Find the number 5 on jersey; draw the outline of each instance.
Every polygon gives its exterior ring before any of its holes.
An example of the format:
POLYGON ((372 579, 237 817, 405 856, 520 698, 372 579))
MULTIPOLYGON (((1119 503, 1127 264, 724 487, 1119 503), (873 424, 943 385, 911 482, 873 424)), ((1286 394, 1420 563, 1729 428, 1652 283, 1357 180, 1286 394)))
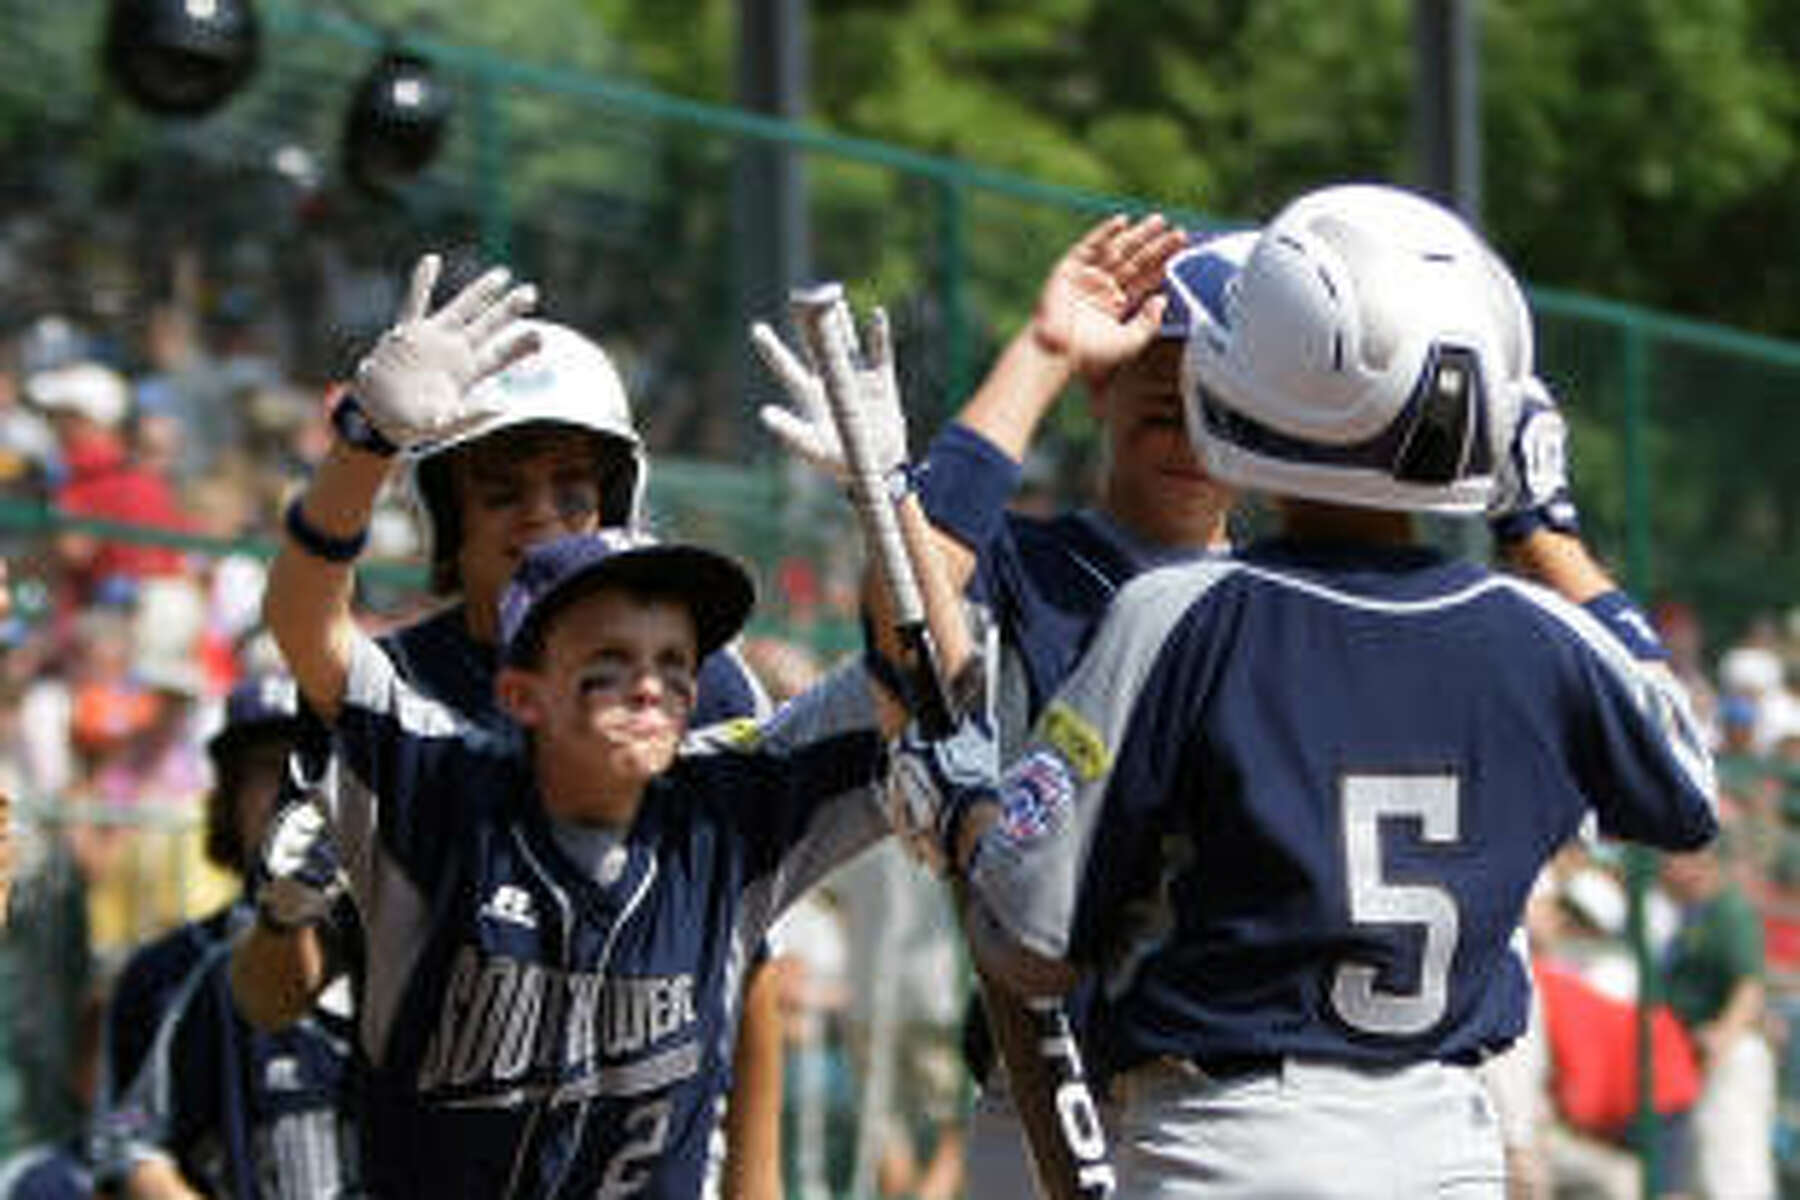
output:
POLYGON ((1383 991, 1378 985, 1378 968, 1364 963, 1344 963, 1336 969, 1331 996, 1333 1006, 1344 1021, 1360 1030, 1390 1037, 1423 1034, 1444 1017, 1448 1004, 1448 981, 1460 931, 1460 916, 1454 896, 1445 888, 1426 883, 1392 883, 1386 878, 1382 860, 1381 822, 1389 818, 1417 819, 1423 842, 1452 845, 1460 835, 1460 790, 1458 777, 1448 774, 1349 774, 1342 780, 1341 809, 1350 920, 1357 925, 1418 925, 1424 932, 1416 989, 1408 992, 1383 991))

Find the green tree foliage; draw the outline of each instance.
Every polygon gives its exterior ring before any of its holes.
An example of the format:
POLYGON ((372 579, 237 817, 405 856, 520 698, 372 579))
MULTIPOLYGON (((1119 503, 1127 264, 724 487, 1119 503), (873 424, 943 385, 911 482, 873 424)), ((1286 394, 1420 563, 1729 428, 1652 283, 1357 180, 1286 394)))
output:
POLYGON ((1756 0, 1515 0, 1486 6, 1484 115, 1490 224, 1534 280, 1772 332, 1800 334, 1800 291, 1790 256, 1769 252, 1800 234, 1790 197, 1800 176, 1796 139, 1800 135, 1791 11, 1756 0))
MULTIPOLYGON (((1096 192, 1129 195, 1225 219, 1261 216, 1293 192, 1336 178, 1410 178, 1413 0, 1039 0, 820 0, 811 6, 811 82, 820 124, 1096 192)), ((1800 28, 1777 0, 1489 0, 1480 4, 1486 219, 1496 241, 1533 280, 1773 332, 1800 333, 1800 268, 1768 248, 1791 244, 1800 212, 1789 201, 1799 180, 1800 28)), ((589 0, 650 81, 686 95, 731 98, 733 2, 701 0, 682 23, 628 0, 589 0)))
MULTIPOLYGON (((268 0, 271 36, 256 83, 218 115, 188 126, 147 121, 97 83, 93 52, 102 0, 0 0, 19 35, 0 56, 0 127, 14 170, 7 206, 80 231, 80 252, 254 235, 287 248, 323 231, 375 271, 391 270, 425 238, 462 242, 508 234, 507 254, 543 283, 554 310, 608 331, 655 388, 658 445, 691 446, 677 434, 742 378, 739 244, 758 235, 733 214, 746 141, 663 108, 607 101, 603 90, 646 86, 672 96, 728 104, 736 94, 738 0, 692 0, 678 9, 634 0, 514 0, 446 5, 416 0, 361 0, 349 6, 268 0), (286 144, 311 148, 331 185, 342 98, 375 46, 339 36, 347 13, 543 74, 494 85, 468 55, 450 68, 459 95, 451 142, 407 208, 384 210, 341 197, 302 210, 268 178, 270 153, 286 144)), ((816 272, 846 278, 893 309, 913 396, 939 412, 1018 319, 1052 257, 1114 197, 1137 197, 1196 222, 1260 219, 1291 194, 1331 180, 1412 178, 1413 0, 812 0, 809 8, 811 125, 1084 191, 1088 206, 946 183, 829 154, 807 154, 816 272)), ((1780 0, 1481 0, 1485 227, 1525 280, 1776 334, 1800 336, 1800 208, 1800 27, 1780 0)), ((1659 579, 1680 587, 1704 562, 1800 563, 1800 522, 1777 430, 1791 379, 1663 346, 1648 355, 1659 579)), ((1569 392, 1594 527, 1616 549, 1624 527, 1624 346, 1601 323, 1576 321, 1542 306, 1545 373, 1569 392)), ((22 274, 9 293, 21 312, 72 301, 89 270, 22 274)), ((1079 404, 1057 410, 1065 433, 1080 431, 1079 404)), ((1798 595, 1776 568, 1746 572, 1798 595)))
MULTIPOLYGON (((1039 0, 820 0, 811 7, 813 109, 818 124, 1102 194, 1124 195, 1225 221, 1265 216, 1295 192, 1337 179, 1412 179, 1413 0, 1039 0)), ((1485 228, 1524 280, 1779 335, 1800 335, 1800 218, 1800 27, 1780 0, 1489 0, 1479 3, 1485 228)), ((1791 372, 1668 344, 1647 351, 1649 495, 1655 518, 1657 588, 1698 600, 1728 628, 1800 592, 1800 543, 1800 495, 1787 483, 1789 450, 1767 432, 1793 391, 1791 372)), ((1624 342, 1596 323, 1544 318, 1544 370, 1569 393, 1584 493, 1599 542, 1622 560, 1627 516, 1624 342)), ((840 269, 853 278, 876 278, 885 297, 920 286, 918 246, 934 237, 931 198, 898 177, 820 170, 814 182, 824 230, 847 237, 840 269)), ((971 308, 983 332, 982 348, 1020 317, 1044 265, 1081 222, 1013 201, 970 216, 971 308)), ((663 86, 726 97, 729 74, 702 81, 679 71, 722 55, 642 58, 663 86)), ((724 34, 719 0, 680 37, 724 34)), ((629 40, 659 40, 640 18, 629 40)))

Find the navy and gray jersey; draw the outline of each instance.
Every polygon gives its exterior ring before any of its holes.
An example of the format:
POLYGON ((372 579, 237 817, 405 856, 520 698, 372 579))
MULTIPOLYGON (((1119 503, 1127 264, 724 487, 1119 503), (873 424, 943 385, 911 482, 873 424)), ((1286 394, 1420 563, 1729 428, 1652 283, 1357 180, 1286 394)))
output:
POLYGON ((887 764, 865 673, 848 667, 765 722, 718 725, 692 736, 671 768, 651 783, 632 828, 596 854, 579 854, 569 829, 547 822, 515 738, 500 738, 412 688, 373 642, 357 641, 334 734, 334 782, 322 790, 369 944, 359 1040, 372 1067, 366 1149, 375 1192, 384 1196, 480 1197, 698 1194, 731 1055, 743 970, 774 916, 828 871, 888 832, 877 790, 887 764))
POLYGON ((190 1184, 208 1195, 294 1200, 359 1195, 354 1134, 343 1113, 343 1099, 353 1087, 348 1005, 333 1011, 327 998, 314 1013, 276 1034, 256 1031, 238 1016, 231 997, 228 973, 231 934, 251 920, 249 905, 240 902, 151 942, 128 962, 109 1010, 103 1091, 91 1123, 90 1150, 97 1182, 104 1188, 119 1187, 137 1164, 153 1158, 170 1159, 190 1184))
POLYGON ((1234 557, 1153 570, 1129 584, 1001 783, 1001 821, 984 837, 972 870, 975 895, 1004 936, 984 956, 1002 974, 1019 967, 1007 947, 1077 964, 1102 976, 1099 1058, 1118 1071, 1163 1055, 1197 1062, 1253 1056, 1291 1056, 1376 1064, 1476 1058, 1513 1040, 1525 1025, 1528 977, 1509 943, 1540 865, 1595 812, 1601 832, 1672 849, 1700 846, 1716 832, 1711 761, 1687 704, 1640 615, 1616 592, 1578 608, 1538 587, 1421 549, 1371 550, 1271 542, 1234 557))
MULTIPOLYGON (((1000 635, 994 719, 1003 761, 1017 753, 1046 704, 1072 669, 1120 589, 1143 570, 1204 557, 1206 549, 1155 547, 1131 536, 1104 513, 1088 509, 1042 518, 1003 510, 1017 482, 1018 464, 986 438, 964 425, 952 423, 933 440, 922 477, 921 500, 933 525, 957 538, 975 554, 975 566, 966 595, 986 612, 1000 635)), ((965 1022, 964 1051, 971 1072, 984 1084, 992 1063, 992 1047, 981 1006, 972 997, 965 1022)), ((1085 985, 1066 1000, 1071 1021, 1080 1030, 1092 1005, 1085 985)))
POLYGON ((0 1200, 91 1200, 95 1193, 93 1176, 81 1138, 77 1136, 62 1143, 37 1144, 21 1148, 0 1162, 0 1200))
POLYGON ((228 942, 235 905, 229 905, 204 918, 185 923, 137 948, 128 958, 106 1003, 99 1101, 101 1107, 120 1096, 138 1076, 163 1021, 183 987, 198 967, 217 946, 228 942))
MULTIPOLYGON (((475 640, 468 631, 463 604, 455 604, 377 639, 402 676, 417 690, 454 710, 461 719, 481 727, 495 738, 517 738, 517 728, 498 702, 495 686, 499 659, 494 646, 475 640)), ((733 647, 727 647, 704 658, 699 669, 693 722, 694 726, 766 717, 772 709, 765 691, 733 647)), ((364 949, 351 911, 334 912, 327 941, 335 956, 359 980, 364 949)), ((283 803, 299 800, 302 782, 316 781, 322 774, 328 749, 313 746, 315 736, 309 731, 298 779, 284 789, 283 803)))
POLYGON ((984 608, 1000 632, 1002 657, 997 720, 1003 754, 1010 755, 1079 657, 1121 586, 1146 568, 1192 559, 1205 551, 1156 547, 1136 540, 1104 514, 1089 509, 1043 519, 1003 509, 1017 481, 1019 465, 981 435, 961 424, 950 424, 934 439, 925 463, 920 491, 925 512, 935 526, 957 538, 975 554, 975 570, 967 589, 969 597, 984 608))

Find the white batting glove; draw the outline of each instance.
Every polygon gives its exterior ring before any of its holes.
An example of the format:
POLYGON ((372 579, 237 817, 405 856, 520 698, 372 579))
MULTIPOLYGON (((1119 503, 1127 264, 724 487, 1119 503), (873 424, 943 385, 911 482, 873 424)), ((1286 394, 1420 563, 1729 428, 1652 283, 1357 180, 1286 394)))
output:
POLYGON ((356 366, 354 392, 369 421, 379 433, 401 449, 450 437, 491 415, 490 409, 468 403, 467 395, 475 384, 535 350, 536 334, 518 327, 517 320, 536 305, 536 289, 530 284, 512 284, 510 272, 497 266, 480 276, 435 313, 428 312, 432 291, 442 267, 438 255, 426 254, 416 264, 407 294, 394 323, 356 366))
POLYGON ((1524 385, 1520 411, 1505 461, 1497 471, 1495 496, 1488 510, 1491 530, 1499 541, 1516 541, 1541 528, 1571 535, 1579 531, 1579 519, 1569 486, 1566 423, 1545 383, 1533 375, 1524 385))
POLYGON ((310 798, 290 803, 276 815, 266 835, 258 870, 261 877, 254 894, 260 920, 278 930, 291 931, 323 922, 348 886, 323 814, 310 798))
MULTIPOLYGON (((767 324, 759 321, 751 326, 751 339, 760 357, 791 399, 792 409, 768 404, 758 412, 762 424, 792 453, 842 485, 847 477, 844 451, 828 406, 824 384, 803 342, 797 357, 767 324)), ((868 324, 868 354, 858 353, 858 373, 867 405, 865 412, 873 466, 882 478, 888 478, 908 462, 907 430, 893 363, 891 336, 885 310, 876 307, 868 324)))

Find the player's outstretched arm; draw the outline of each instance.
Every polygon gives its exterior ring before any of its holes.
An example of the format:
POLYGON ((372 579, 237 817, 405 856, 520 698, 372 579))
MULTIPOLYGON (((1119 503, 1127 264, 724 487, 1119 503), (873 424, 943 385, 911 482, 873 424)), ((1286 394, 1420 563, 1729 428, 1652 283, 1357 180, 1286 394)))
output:
POLYGON ((200 1200, 202 1193, 190 1186, 172 1160, 158 1157, 142 1160, 133 1167, 124 1182, 123 1195, 129 1200, 200 1200))
POLYGON ((388 476, 389 459, 339 440, 316 470, 303 494, 290 504, 287 520, 288 532, 272 565, 265 592, 263 616, 309 706, 328 722, 335 718, 344 687, 355 626, 351 613, 352 563, 360 551, 378 492, 388 476))
POLYGON ((473 385, 533 350, 536 338, 516 323, 536 302, 530 285, 514 285, 504 268, 491 269, 433 313, 429 304, 441 265, 436 255, 426 255, 417 265, 396 322, 361 361, 355 374, 354 393, 341 402, 332 420, 339 435, 306 489, 287 509, 284 541, 272 567, 265 596, 264 617, 310 707, 326 721, 334 720, 342 696, 356 627, 351 614, 352 565, 363 548, 374 503, 399 451, 451 436, 488 415, 467 401, 473 385))
POLYGON ((1553 589, 1570 601, 1580 604, 1617 589, 1617 584, 1603 567, 1595 560, 1577 535, 1539 529, 1511 542, 1502 544, 1502 554, 1506 562, 1520 573, 1553 589))
MULTIPOLYGON (((1118 214, 1092 227, 1062 255, 1045 279, 1029 319, 1014 335, 979 386, 954 419, 954 424, 974 434, 1016 464, 1023 463, 1044 416, 1073 380, 1081 378, 1093 385, 1145 350, 1158 332, 1166 302, 1161 293, 1165 265, 1186 243, 1185 234, 1156 213, 1134 220, 1118 214)), ((975 571, 976 552, 946 528, 936 528, 936 540, 955 588, 964 589, 975 571)))
POLYGON ((1713 767, 1705 731, 1693 715, 1690 697, 1671 670, 1653 625, 1587 550, 1579 535, 1579 519, 1570 493, 1565 423, 1548 388, 1535 377, 1528 382, 1508 457, 1498 476, 1497 498, 1488 515, 1500 555, 1512 568, 1587 610, 1629 654, 1631 694, 1640 695, 1638 716, 1648 719, 1669 752, 1665 771, 1646 782, 1634 772, 1640 757, 1628 753, 1617 763, 1592 754, 1587 761, 1605 763, 1593 785, 1604 829, 1673 850, 1708 838, 1715 827, 1713 767), (1645 800, 1671 802, 1672 808, 1650 803, 1645 800))
POLYGON ((329 980, 331 965, 320 932, 348 887, 322 806, 310 793, 284 806, 271 821, 251 875, 251 893, 258 918, 233 944, 228 976, 235 1004, 247 1021, 262 1030, 283 1028, 307 1014, 329 980))

